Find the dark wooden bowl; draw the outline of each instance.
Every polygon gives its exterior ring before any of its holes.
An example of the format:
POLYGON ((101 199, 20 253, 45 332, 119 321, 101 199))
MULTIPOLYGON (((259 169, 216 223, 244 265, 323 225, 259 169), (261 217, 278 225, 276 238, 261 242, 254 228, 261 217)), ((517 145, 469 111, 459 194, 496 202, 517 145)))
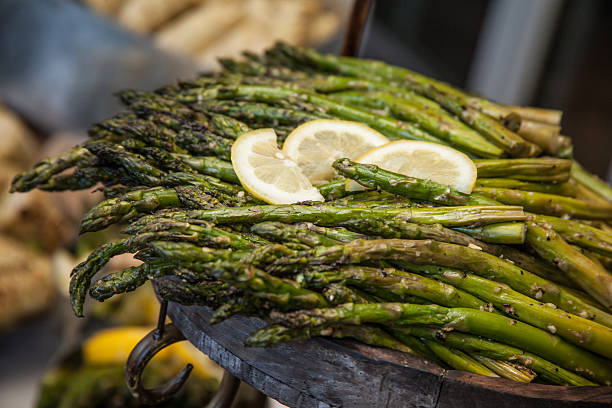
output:
POLYGON ((242 344, 249 334, 265 325, 263 321, 253 318, 235 317, 214 326, 208 324, 212 311, 204 307, 189 307, 170 303, 168 312, 174 323, 190 342, 229 372, 272 398, 292 407, 348 407, 507 408, 612 407, 612 387, 568 387, 518 383, 506 379, 486 377, 456 370, 445 370, 426 360, 406 354, 350 341, 333 341, 321 338, 289 343, 270 348, 247 348, 242 344))

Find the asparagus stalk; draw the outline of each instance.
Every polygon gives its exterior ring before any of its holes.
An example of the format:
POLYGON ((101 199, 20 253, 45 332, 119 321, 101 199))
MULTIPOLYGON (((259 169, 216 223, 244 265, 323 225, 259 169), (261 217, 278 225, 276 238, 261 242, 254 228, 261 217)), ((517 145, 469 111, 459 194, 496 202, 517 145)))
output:
MULTIPOLYGON (((237 224, 241 223, 252 224, 264 221, 277 221, 286 223, 301 222, 312 222, 318 225, 327 226, 342 226, 344 222, 355 220, 364 220, 379 219, 418 224, 440 224, 446 226, 476 226, 509 221, 524 221, 525 216, 520 207, 490 206, 441 207, 427 208, 371 209, 344 207, 338 207, 326 205, 296 205, 258 205, 247 207, 229 207, 206 210, 177 211, 164 213, 164 217, 179 220, 196 220, 209 221, 219 224, 237 224)), ((153 216, 145 216, 136 221, 126 231, 130 231, 132 227, 136 229, 152 221, 153 216)))
POLYGON ((598 177, 587 172, 578 162, 574 161, 571 170, 572 177, 578 181, 582 185, 594 192, 608 201, 612 203, 612 188, 606 183, 600 179, 598 177))
POLYGON ((476 187, 512 189, 527 191, 531 191, 572 197, 576 197, 576 188, 571 182, 557 183, 541 183, 518 180, 506 178, 477 178, 476 187))
POLYGON ((219 204, 218 200, 199 189, 184 187, 172 189, 165 189, 157 187, 151 189, 130 191, 119 198, 108 199, 98 204, 86 213, 81 223, 81 232, 97 231, 117 222, 123 222, 134 218, 142 214, 149 213, 161 208, 188 206, 194 207, 212 208, 219 204))
POLYGON ((556 365, 536 355, 508 345, 496 342, 479 337, 455 331, 451 332, 437 330, 419 327, 407 327, 398 330, 408 334, 443 342, 449 346, 470 353, 474 353, 496 359, 511 362, 517 362, 531 369, 537 373, 539 377, 554 384, 576 386, 591 386, 596 384, 574 373, 556 365))
MULTIPOLYGON (((500 245, 494 245, 475 239, 469 235, 478 235, 478 228, 465 229, 466 233, 460 233, 452 229, 445 228, 440 225, 423 225, 404 222, 400 220, 373 219, 354 219, 337 224, 357 232, 371 236, 377 236, 385 238, 427 239, 467 246, 478 249, 513 263, 519 267, 546 279, 568 286, 573 286, 573 282, 567 278, 560 270, 541 260, 513 247, 500 245)), ((520 234, 524 237, 525 230, 521 230, 520 234)), ((489 224, 495 228, 500 224, 489 224)), ((346 243, 351 240, 340 240, 346 243)), ((461 228, 454 228, 461 231, 461 228)), ((517 240, 512 237, 512 241, 517 240)))
POLYGON ((383 330, 374 326, 367 326, 345 325, 334 327, 315 327, 295 329, 273 324, 257 331, 249 336, 245 341, 245 345, 252 347, 270 347, 285 342, 311 338, 312 337, 322 336, 336 338, 352 338, 370 345, 392 349, 412 354, 416 353, 408 346, 394 338, 383 330))
POLYGON ((475 160, 474 162, 477 168, 479 178, 500 177, 526 181, 549 182, 565 182, 569 180, 572 164, 571 160, 547 158, 533 158, 529 159, 497 159, 475 160))
POLYGON ((393 268, 381 269, 355 265, 345 266, 333 271, 323 272, 309 271, 303 272, 302 278, 308 287, 318 288, 323 287, 335 282, 343 282, 348 285, 356 287, 366 292, 372 293, 379 298, 390 301, 405 301, 405 296, 416 296, 427 300, 435 304, 452 307, 484 308, 488 305, 483 301, 465 291, 457 289, 453 286, 418 275, 399 271, 393 268))
MULTIPOLYGON (((177 222, 173 220, 165 220, 141 230, 139 234, 132 237, 118 240, 104 245, 92 252, 86 260, 75 267, 71 273, 70 290, 69 288, 71 303, 75 314, 80 317, 83 315, 83 304, 92 279, 101 268, 113 257, 126 252, 136 252, 142 249, 154 240, 165 239, 175 239, 180 238, 209 244, 215 246, 229 246, 236 249, 251 249, 257 245, 268 243, 261 239, 253 243, 251 239, 246 239, 241 235, 223 230, 210 225, 195 225, 177 222)), ((206 251, 200 248, 198 255, 209 255, 209 262, 220 256, 230 257, 234 254, 230 251, 220 252, 206 251)))
POLYGON ((392 66, 379 62, 364 60, 341 58, 330 55, 321 55, 309 49, 291 47, 285 44, 277 44, 277 48, 281 50, 284 54, 298 61, 304 62, 319 69, 347 75, 367 78, 374 76, 397 82, 403 87, 432 99, 493 142, 513 156, 534 156, 540 153, 541 149, 505 128, 502 124, 472 107, 465 94, 456 89, 406 69, 392 66))
POLYGON ((175 267, 174 265, 158 261, 152 261, 136 266, 130 267, 120 271, 114 272, 100 279, 90 286, 89 292, 90 296, 99 301, 103 301, 115 295, 132 291, 143 285, 148 279, 160 277, 170 274, 175 267))
POLYGON ((573 315, 562 312, 551 305, 540 303, 536 300, 512 290, 509 286, 451 268, 442 268, 431 265, 416 265, 402 262, 401 267, 442 281, 454 286, 490 303, 509 316, 562 337, 569 342, 601 354, 609 346, 604 346, 612 336, 612 329, 607 326, 573 315), (599 345, 594 344, 601 341, 599 345))
POLYGON ((424 341, 427 347, 443 361, 454 369, 470 372, 490 377, 499 377, 496 373, 470 356, 458 350, 452 350, 439 343, 425 339, 424 341))
POLYGON ((542 215, 531 215, 535 222, 553 230, 563 237, 566 241, 608 257, 612 257, 612 233, 585 224, 580 222, 554 217, 542 215))
POLYGON ((591 190, 584 185, 577 181, 577 180, 573 175, 569 180, 574 183, 576 192, 575 198, 585 201, 599 204, 600 205, 607 205, 611 202, 604 198, 599 194, 591 190))
POLYGON ((488 368, 495 373, 504 378, 519 382, 529 383, 536 377, 536 373, 527 367, 516 364, 511 364, 507 362, 489 358, 476 353, 471 353, 470 356, 475 360, 488 368))
POLYGON ((429 180, 424 180, 415 178, 384 170, 374 165, 362 164, 354 162, 347 158, 335 160, 333 166, 340 174, 356 181, 365 187, 381 189, 388 192, 406 197, 410 199, 429 201, 444 205, 499 205, 497 201, 475 194, 466 194, 453 189, 451 187, 429 180))
POLYGON ((488 243, 499 244, 520 244, 524 243, 526 230, 525 224, 521 222, 511 222, 507 223, 490 224, 485 226, 474 228, 454 228, 457 230, 477 239, 488 243))
POLYGON ((227 184, 213 178, 205 178, 200 176, 184 173, 174 173, 163 178, 162 184, 177 185, 172 188, 155 187, 150 189, 138 190, 132 190, 118 197, 108 199, 96 205, 85 214, 81 222, 80 233, 100 230, 114 223, 128 221, 144 214, 167 208, 187 208, 209 209, 221 206, 240 206, 255 202, 259 202, 239 187, 227 184))
POLYGON ((557 233, 534 222, 527 222, 527 241, 530 246, 537 251, 540 256, 548 261, 553 263, 559 267, 567 276, 605 307, 612 310, 612 274, 573 248, 562 239, 557 233))
POLYGON ((275 127, 279 125, 287 125, 296 126, 304 122, 324 118, 330 118, 332 117, 322 112, 306 112, 286 107, 282 107, 270 105, 263 103, 254 103, 239 101, 224 101, 210 101, 200 104, 201 107, 205 107, 206 111, 211 111, 223 114, 242 121, 250 123, 254 122, 269 127, 275 127))
POLYGON ((141 185, 154 186, 160 184, 160 178, 164 176, 165 172, 152 165, 141 155, 129 152, 123 146, 104 142, 95 142, 87 145, 87 149, 99 158, 103 164, 107 164, 110 166, 119 166, 123 168, 134 182, 141 185))
POLYGON ((247 266, 224 262, 220 262, 210 266, 208 272, 217 279, 243 289, 247 290, 254 296, 260 297, 270 302, 274 303, 279 310, 287 310, 306 309, 318 307, 325 307, 329 304, 322 295, 316 292, 303 288, 296 282, 290 279, 278 278, 257 268, 248 265, 247 266))
POLYGON ((548 215, 572 217, 588 219, 612 219, 612 203, 601 204, 589 202, 567 197, 550 194, 507 189, 478 187, 473 190, 475 194, 485 196, 507 205, 515 205, 524 207, 525 210, 536 213, 548 215))
POLYGON ((531 107, 511 106, 507 106, 506 108, 518 114, 523 118, 529 120, 548 124, 553 125, 560 125, 562 115, 562 111, 540 108, 531 107))
POLYGON ((186 155, 182 155, 176 154, 175 157, 179 158, 184 163, 200 173, 218 178, 219 179, 231 183, 240 184, 240 182, 236 175, 230 162, 218 159, 219 158, 213 157, 201 156, 197 157, 186 155))
POLYGON ((88 162, 94 160, 94 156, 85 147, 77 146, 72 149, 55 158, 50 158, 44 159, 35 165, 34 168, 23 173, 14 178, 11 187, 11 192, 27 192, 41 184, 48 182, 52 176, 56 175, 80 162, 84 161, 88 162))
POLYGON ((547 153, 553 155, 557 155, 562 148, 571 143, 569 139, 564 136, 560 135, 561 127, 557 125, 552 125, 523 119, 520 123, 520 126, 517 133, 526 140, 531 142, 539 146, 547 153))
POLYGON ((216 308, 228 302, 232 297, 232 291, 236 290, 229 285, 216 281, 204 281, 196 283, 189 283, 175 276, 164 276, 156 279, 155 283, 156 291, 163 299, 179 303, 185 305, 205 305, 216 308))
POLYGON ((366 98, 382 102, 382 106, 388 108, 400 119, 416 123, 432 134, 448 142, 457 147, 461 150, 474 155, 485 158, 501 157, 504 151, 488 141, 477 132, 464 125, 447 114, 442 113, 438 110, 424 110, 422 104, 412 102, 408 99, 397 96, 389 92, 381 91, 374 91, 362 94, 366 98))
POLYGON ((356 239, 367 239, 366 235, 352 232, 343 228, 325 228, 317 226, 311 223, 285 224, 278 222, 269 221, 256 224, 251 227, 251 231, 256 234, 272 241, 282 242, 292 242, 304 244, 311 247, 322 246, 330 246, 356 239))
POLYGON ((448 308, 432 305, 419 305, 399 303, 374 303, 370 304, 347 304, 332 308, 304 310, 285 314, 272 312, 270 316, 277 323, 294 328, 325 326, 343 324, 355 324, 374 323, 395 326, 425 325, 442 327, 497 340, 535 354, 600 384, 612 385, 612 366, 610 362, 545 331, 507 317, 475 309, 457 308, 448 308))
POLYGON ((346 185, 345 180, 338 180, 336 181, 332 181, 328 183, 321 185, 317 187, 319 191, 325 199, 327 201, 338 199, 346 196, 351 193, 346 191, 345 187, 346 185))
POLYGON ((322 95, 309 92, 299 92, 292 89, 279 87, 256 85, 235 85, 219 88, 192 89, 177 96, 178 100, 187 103, 195 103, 199 101, 207 101, 213 99, 241 99, 260 102, 277 102, 285 100, 296 100, 314 104, 325 108, 329 113, 342 119, 358 121, 368 124, 373 128, 394 139, 424 140, 436 143, 445 144, 442 140, 426 132, 412 123, 395 120, 354 107, 344 105, 322 95))
POLYGON ((280 265, 308 263, 312 265, 329 264, 357 264, 382 260, 411 262, 419 265, 430 264, 468 270, 482 277, 507 284, 518 292, 540 301, 554 304, 566 312, 597 321, 598 315, 603 312, 570 291, 519 267, 480 250, 462 246, 428 240, 412 240, 383 239, 367 241, 359 240, 331 247, 314 249, 293 257, 279 259, 276 263, 280 265))

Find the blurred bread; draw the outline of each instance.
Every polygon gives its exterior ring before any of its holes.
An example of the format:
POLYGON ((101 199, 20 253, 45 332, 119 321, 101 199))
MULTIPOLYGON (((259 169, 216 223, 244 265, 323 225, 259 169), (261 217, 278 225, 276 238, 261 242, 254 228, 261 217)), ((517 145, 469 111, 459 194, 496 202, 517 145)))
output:
POLYGON ((236 57, 244 50, 259 53, 263 51, 276 41, 281 40, 293 43, 301 43, 305 35, 307 15, 312 12, 313 2, 294 0, 245 0, 243 4, 245 13, 248 17, 225 33, 205 48, 201 49, 196 58, 202 67, 214 66, 218 57, 236 57))
POLYGON ((201 3, 201 0, 128 0, 123 5, 118 12, 117 17, 120 24, 127 28, 140 33, 145 33, 150 32, 158 28, 181 12, 196 4, 201 3))
POLYGON ((1 236, 0 238, 0 281, 0 328, 9 327, 25 318, 44 311, 52 302, 54 293, 49 260, 18 241, 1 236))
POLYGON ((28 167, 32 162, 37 148, 37 144, 32 133, 26 125, 13 113, 6 108, 0 105, 0 163, 17 167, 24 168, 28 167))
POLYGON ((246 14, 241 0, 209 0, 200 6, 171 22, 157 33, 155 40, 161 47, 171 52, 190 54, 194 54, 227 35, 228 30, 236 26, 245 18, 246 14))
POLYGON ((317 45, 323 43, 333 36, 340 28, 340 19, 336 13, 330 12, 326 12, 314 17, 311 21, 307 31, 305 42, 311 45, 317 45))
POLYGON ((84 0, 84 3, 100 14, 110 16, 115 15, 120 8, 127 0, 84 0))

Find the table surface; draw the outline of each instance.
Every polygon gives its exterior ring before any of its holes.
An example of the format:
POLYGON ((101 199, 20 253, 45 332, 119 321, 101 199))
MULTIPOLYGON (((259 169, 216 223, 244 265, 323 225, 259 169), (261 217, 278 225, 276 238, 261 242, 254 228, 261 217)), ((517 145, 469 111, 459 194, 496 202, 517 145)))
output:
POLYGON ((208 324, 212 311, 206 307, 181 305, 170 303, 168 312, 174 323, 190 342, 229 372, 272 398, 292 407, 355 407, 506 408, 611 407, 612 387, 566 387, 516 383, 507 379, 485 377, 461 371, 445 370, 426 360, 404 353, 369 346, 353 341, 336 341, 320 338, 283 344, 272 348, 248 348, 243 345, 246 336, 267 324, 259 319, 236 316, 213 326, 208 324))

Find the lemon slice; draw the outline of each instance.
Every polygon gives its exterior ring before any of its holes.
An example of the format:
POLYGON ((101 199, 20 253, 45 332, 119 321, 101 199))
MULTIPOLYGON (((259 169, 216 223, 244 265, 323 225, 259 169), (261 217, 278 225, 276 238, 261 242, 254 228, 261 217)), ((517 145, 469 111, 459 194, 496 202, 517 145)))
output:
MULTIPOLYGON (((428 142, 414 141, 396 141, 373 149, 357 159, 357 162, 365 164, 373 164, 385 170, 417 178, 430 180, 447 185, 461 192, 470 193, 474 187, 477 176, 477 170, 475 165, 469 157, 459 151, 443 145, 428 142)), ((357 191, 365 189, 354 180, 347 180, 346 190, 351 191, 357 191)))
MULTIPOLYGON (((85 340, 82 347, 84 360, 86 364, 98 365, 121 364, 125 364, 129 355, 136 344, 146 335, 150 332, 151 328, 135 326, 127 326, 124 327, 104 329, 97 332, 89 338, 85 340)), ((164 354, 165 350, 158 354, 164 354)))
POLYGON ((319 185, 330 181, 335 174, 334 170, 331 166, 334 160, 341 158, 355 159, 377 146, 383 145, 390 142, 385 136, 365 125, 357 122, 321 119, 307 122, 294 129, 284 142, 283 151, 289 158, 296 162, 313 185, 319 185))
POLYGON ((242 134, 234 143, 231 150, 231 159, 234 170, 243 187, 254 196, 270 204, 288 204, 306 201, 324 201, 323 197, 303 173, 299 166, 285 155, 277 146, 276 135, 273 129, 260 129, 242 134))
MULTIPOLYGON (((82 347, 85 365, 124 365, 133 349, 140 340, 151 331, 152 327, 128 326, 100 330, 85 340, 82 347)), ((172 358, 179 366, 191 362, 194 366, 194 372, 204 379, 212 375, 218 378, 222 377, 222 369, 200 352, 188 342, 181 342, 169 346, 157 353, 153 361, 164 360, 167 364, 172 358)))

